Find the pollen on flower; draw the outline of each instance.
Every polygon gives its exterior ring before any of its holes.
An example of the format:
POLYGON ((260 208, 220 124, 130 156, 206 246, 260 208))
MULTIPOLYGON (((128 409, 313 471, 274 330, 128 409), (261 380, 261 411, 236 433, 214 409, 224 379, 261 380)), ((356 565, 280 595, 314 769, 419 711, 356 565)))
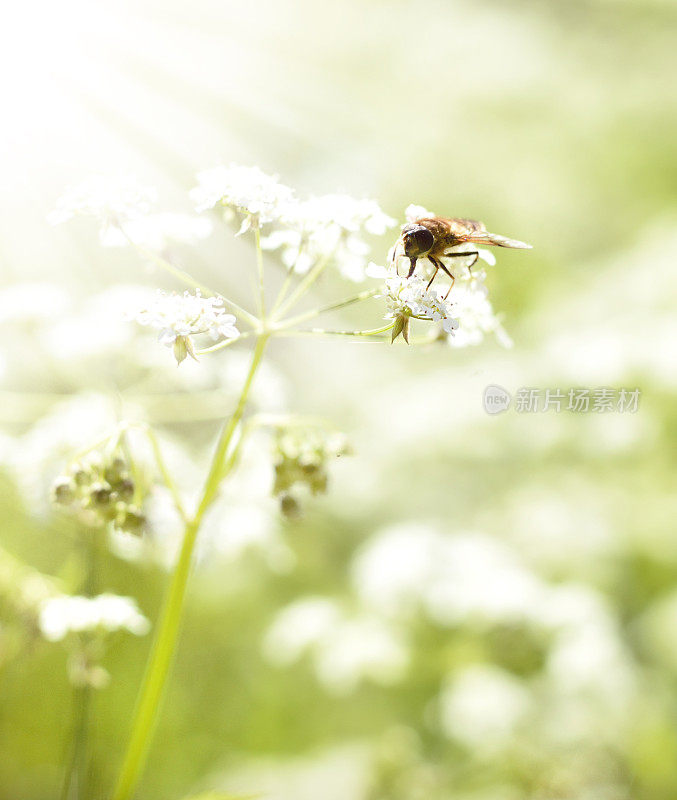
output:
POLYGON ((190 195, 198 211, 203 211, 220 204, 245 215, 244 221, 239 233, 243 233, 251 227, 255 227, 278 220, 287 212, 289 204, 293 202, 293 190, 280 183, 277 176, 268 175, 258 168, 233 164, 229 166, 221 165, 198 173, 198 186, 191 190, 190 195))
POLYGON ((158 292, 157 299, 149 306, 138 311, 135 316, 136 321, 159 330, 159 341, 166 346, 172 348, 177 362, 181 363, 188 355, 195 358, 192 336, 207 335, 213 340, 238 338, 239 332, 235 325, 236 317, 225 312, 223 297, 204 298, 198 289, 194 294, 188 291, 182 294, 158 292))

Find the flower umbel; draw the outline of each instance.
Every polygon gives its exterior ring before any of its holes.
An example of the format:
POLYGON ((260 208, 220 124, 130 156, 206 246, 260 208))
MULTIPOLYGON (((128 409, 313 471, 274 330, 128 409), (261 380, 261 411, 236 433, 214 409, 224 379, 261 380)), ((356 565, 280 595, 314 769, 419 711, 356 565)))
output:
POLYGON ((386 280, 383 295, 386 301, 387 311, 386 317, 396 320, 392 335, 393 342, 401 333, 408 343, 409 322, 411 318, 422 320, 441 322, 444 331, 452 336, 459 325, 458 319, 452 316, 452 304, 439 297, 435 290, 427 288, 426 281, 416 276, 405 278, 398 275, 390 275, 386 280))
POLYGON ((52 499, 55 505, 76 515, 80 521, 89 527, 99 527, 111 524, 118 530, 137 535, 143 532, 146 520, 139 505, 141 490, 133 479, 131 466, 119 455, 108 457, 95 455, 88 460, 74 463, 67 472, 56 480, 52 487, 52 499))
POLYGON ((100 632, 111 633, 120 630, 125 630, 136 635, 144 635, 151 628, 148 619, 139 611, 136 601, 131 598, 110 594, 103 594, 96 597, 61 595, 46 600, 41 609, 39 621, 40 629, 44 637, 51 641, 58 641, 66 637, 67 633, 100 632))
POLYGON ((331 258, 345 278, 357 281, 365 278, 365 258, 370 248, 361 236, 363 231, 380 236, 396 224, 394 220, 382 211, 376 201, 368 199, 357 200, 345 194, 329 194, 291 203, 280 220, 284 228, 276 230, 261 242, 265 249, 282 249, 282 262, 297 273, 305 273, 315 264, 331 258))
POLYGON ((101 233, 103 242, 110 226, 117 226, 121 223, 137 219, 148 213, 156 200, 157 194, 154 189, 141 185, 135 178, 127 176, 92 176, 81 183, 69 189, 59 198, 56 208, 48 216, 48 222, 53 225, 62 223, 77 215, 85 215, 97 217, 102 224, 101 233))
POLYGON ((277 176, 268 175, 257 167, 249 167, 232 164, 228 166, 221 165, 198 173, 198 186, 193 189, 190 194, 197 211, 204 211, 219 204, 245 215, 239 234, 243 233, 252 228, 278 220, 283 216, 293 199, 293 190, 279 182, 277 176))
POLYGON ((219 339, 233 339, 239 337, 239 332, 235 325, 236 318, 225 311, 223 297, 203 297, 197 289, 195 293, 187 291, 182 294, 158 292, 158 297, 151 305, 138 311, 134 318, 141 324, 153 327, 160 331, 159 338, 160 343, 173 348, 174 356, 179 364, 189 355, 195 359, 192 336, 207 334, 215 341, 219 339))
POLYGON ((212 231, 212 224, 210 220, 204 217, 192 216, 184 214, 163 212, 140 216, 126 222, 123 227, 111 226, 101 232, 101 243, 107 247, 125 247, 131 243, 153 250, 161 251, 171 242, 183 242, 189 244, 208 237, 212 231))
POLYGON ((300 506, 297 495, 300 489, 304 487, 312 494, 326 493, 329 478, 327 465, 330 458, 349 454, 350 450, 344 435, 336 433, 328 433, 320 428, 295 426, 278 429, 274 447, 275 479, 273 494, 280 498, 282 512, 289 517, 299 516, 300 506))

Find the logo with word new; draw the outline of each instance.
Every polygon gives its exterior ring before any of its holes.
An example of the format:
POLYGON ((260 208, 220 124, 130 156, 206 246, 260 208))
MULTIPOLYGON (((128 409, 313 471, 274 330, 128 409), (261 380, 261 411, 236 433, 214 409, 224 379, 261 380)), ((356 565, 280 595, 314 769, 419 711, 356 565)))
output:
POLYGON ((483 403, 484 409, 488 414, 493 415, 499 414, 507 410, 510 406, 512 398, 509 392, 499 385, 490 384, 484 389, 483 398, 483 403))

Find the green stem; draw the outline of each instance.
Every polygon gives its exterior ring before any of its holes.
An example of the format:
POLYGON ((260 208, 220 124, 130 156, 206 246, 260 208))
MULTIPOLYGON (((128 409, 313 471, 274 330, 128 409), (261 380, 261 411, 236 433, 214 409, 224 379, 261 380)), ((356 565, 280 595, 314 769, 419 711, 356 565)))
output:
POLYGON ((291 294, 278 308, 276 316, 278 318, 295 305, 310 288, 320 275, 329 261, 331 254, 321 259, 306 275, 291 294))
POLYGON ((274 317, 279 307, 285 299, 295 274, 297 274, 297 267, 304 250, 305 242, 302 241, 299 248, 294 264, 287 269, 287 274, 271 310, 271 316, 274 317))
POLYGON ((61 794, 61 800, 87 800, 87 773, 88 751, 87 744, 89 727, 91 696, 92 690, 89 685, 75 687, 73 691, 74 717, 71 756, 61 794))
POLYGON ((153 262, 182 282, 194 289, 199 290, 204 296, 209 297, 218 295, 229 308, 240 318, 244 320, 254 327, 258 327, 258 319, 233 301, 224 297, 207 286, 197 281, 188 273, 177 267, 169 261, 134 241, 127 233, 121 225, 118 226, 125 237, 139 253, 153 262))
POLYGON ((219 486, 226 473, 224 467, 230 444, 242 418, 255 374, 260 364, 269 335, 261 335, 257 342, 249 371, 234 413, 224 425, 213 457, 198 508, 193 518, 187 523, 179 556, 163 609, 140 692, 132 726, 132 732, 116 789, 112 800, 131 800, 145 763, 157 720, 164 689, 175 651, 194 547, 203 517, 218 493, 219 486))
POLYGON ((227 339, 208 347, 196 350, 195 353, 197 356, 219 351, 228 347, 243 339, 249 338, 252 336, 258 335, 258 331, 249 331, 244 333, 240 333, 237 337, 231 339, 227 339))
POLYGON ((255 229, 255 237, 258 283, 258 299, 260 316, 263 321, 266 317, 266 309, 264 283, 263 254, 261 244, 261 240, 260 227, 257 225, 255 229))
MULTIPOLYGON (((88 684, 73 687, 73 731, 69 761, 61 793, 61 800, 84 800, 88 797, 90 720, 92 700, 92 687, 88 684)), ((92 597, 96 595, 99 583, 99 555, 103 531, 98 529, 84 530, 81 542, 86 572, 82 592, 85 596, 92 597)), ((81 640, 79 655, 87 659, 87 645, 81 640)))
POLYGON ((320 307, 285 320, 280 324, 280 328, 286 328, 309 320, 329 311, 336 310, 373 297, 382 290, 379 288, 374 288, 364 291, 338 302, 333 303, 320 307))
POLYGON ((377 336, 385 333, 391 330, 394 326, 394 321, 380 328, 365 330, 328 330, 316 328, 306 330, 282 329, 277 332, 277 336, 318 336, 322 335, 337 336, 368 337, 377 336))
POLYGON ((179 490, 163 458, 159 442, 155 433, 150 426, 143 424, 143 428, 150 443, 153 451, 156 464, 165 485, 172 496, 173 502, 183 521, 188 523, 188 516, 184 507, 179 490))
POLYGON ((275 316, 276 313, 279 307, 284 300, 294 276, 294 267, 289 267, 287 271, 285 278, 280 289, 271 309, 271 316, 275 316))

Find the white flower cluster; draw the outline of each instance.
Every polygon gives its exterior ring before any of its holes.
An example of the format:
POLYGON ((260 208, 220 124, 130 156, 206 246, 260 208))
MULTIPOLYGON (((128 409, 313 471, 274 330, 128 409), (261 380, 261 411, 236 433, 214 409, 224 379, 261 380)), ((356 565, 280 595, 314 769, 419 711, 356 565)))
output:
POLYGON ((396 222, 384 213, 375 201, 367 199, 357 200, 344 194, 329 194, 290 204, 282 219, 286 229, 275 231, 262 242, 265 249, 282 249, 282 261, 288 268, 300 273, 306 273, 314 264, 330 259, 334 261, 342 275, 350 280, 359 281, 365 278, 365 261, 370 248, 360 235, 363 230, 373 235, 382 235, 396 222))
POLYGON ((399 275, 394 268, 389 268, 370 263, 365 273, 370 277, 385 279, 381 296, 385 299, 387 311, 385 318, 395 320, 392 336, 393 342, 401 333, 407 342, 409 341, 409 327, 411 318, 416 319, 440 322, 445 333, 452 337, 459 325, 452 303, 440 297, 435 289, 429 288, 426 280, 415 274, 410 279, 399 275))
POLYGON ((277 176, 270 176, 258 168, 232 164, 229 166, 221 165, 198 173, 198 186, 191 190, 190 195, 198 211, 206 210, 220 204, 244 214, 245 218, 239 233, 243 233, 250 228, 277 221, 283 216, 293 197, 293 191, 279 182, 277 176))
POLYGON ((408 653, 398 634, 387 623, 372 615, 365 614, 348 616, 334 601, 320 597, 307 597, 288 606, 278 614, 264 641, 264 651, 272 662, 282 665, 290 664, 307 652, 311 654, 319 679, 330 691, 341 694, 353 690, 361 680, 367 679, 380 684, 391 684, 402 678, 408 664, 408 653))
POLYGON ((346 278, 360 280, 365 278, 364 265, 369 248, 361 236, 362 231, 379 236, 395 224, 394 220, 385 214, 375 201, 367 199, 357 200, 344 194, 332 194, 300 200, 295 197, 292 189, 281 184, 276 176, 267 175, 258 168, 233 165, 221 166, 198 173, 199 185, 191 191, 191 197, 200 211, 219 204, 245 215, 239 234, 251 228, 273 223, 278 227, 262 240, 262 247, 271 250, 281 249, 283 263, 298 273, 304 273, 317 263, 331 259, 346 278))
POLYGON ((532 695, 523 682, 509 672, 491 664, 473 664, 448 677, 439 698, 440 724, 447 737, 459 741, 478 754, 490 756, 514 740, 516 730, 532 710, 532 695))
POLYGON ((486 287, 481 284, 475 285, 471 284, 462 285, 453 290, 454 312, 459 321, 459 325, 454 336, 448 337, 448 341, 451 346, 457 348, 479 344, 483 341, 485 334, 493 333, 498 341, 503 347, 510 348, 513 344, 512 340, 503 327, 491 304, 486 287))
POLYGON ((458 320, 452 314, 452 305, 440 297, 434 289, 428 289, 426 281, 415 275, 410 278, 406 278, 395 275, 386 279, 384 296, 387 308, 387 318, 395 318, 402 316, 434 321, 441 321, 445 332, 452 335, 459 326, 458 320))
POLYGON ((597 712, 622 718, 635 697, 636 677, 634 660, 624 643, 619 625, 601 592, 575 582, 551 583, 532 571, 513 548, 487 535, 472 533, 449 535, 421 522, 390 527, 377 534, 356 554, 351 566, 354 595, 349 601, 354 609, 349 615, 335 600, 325 597, 306 597, 281 610, 263 641, 268 658, 280 664, 289 664, 309 653, 319 680, 332 691, 351 691, 364 677, 378 682, 396 681, 404 675, 412 642, 404 634, 420 614, 439 627, 454 628, 465 626, 484 632, 505 626, 524 627, 548 643, 538 688, 491 665, 452 669, 439 700, 440 723, 446 735, 474 747, 484 737, 487 751, 500 746, 536 707, 531 694, 537 688, 541 702, 589 705, 593 696, 597 712), (485 703, 497 705, 496 714, 482 713, 485 703))
POLYGON ((111 594, 102 594, 94 597, 63 595, 50 598, 43 603, 39 616, 39 625, 41 633, 48 641, 60 641, 70 633, 97 632, 110 633, 121 630, 125 630, 136 635, 144 635, 150 630, 150 622, 139 610, 134 599, 111 594))
POLYGON ((198 289, 194 295, 188 290, 181 295, 176 293, 169 294, 159 291, 157 299, 149 306, 138 311, 134 318, 141 324, 153 327, 160 331, 159 342, 168 347, 172 347, 178 364, 188 356, 195 357, 191 336, 207 334, 215 341, 221 338, 233 339, 239 336, 239 332, 235 325, 236 319, 233 315, 225 312, 223 297, 203 297, 198 289))
POLYGON ((177 213, 150 213, 157 199, 157 190, 141 185, 135 178, 127 176, 91 176, 78 185, 70 188, 58 201, 55 209, 47 217, 49 223, 55 225, 65 222, 77 215, 94 216, 101 222, 100 237, 102 245, 115 247, 126 246, 131 242, 151 249, 162 250, 169 241, 190 243, 210 235, 212 228, 211 221, 177 213))
POLYGON ((91 176, 81 183, 68 189, 58 201, 55 210, 48 215, 48 223, 55 225, 64 222, 77 215, 86 215, 95 216, 105 223, 134 219, 148 213, 157 199, 156 191, 137 182, 134 178, 127 176, 91 176))
POLYGON ((101 232, 101 243, 107 247, 123 247, 129 245, 130 241, 145 248, 156 251, 163 250, 169 242, 181 242, 189 244, 206 238, 212 233, 213 225, 209 219, 179 213, 161 212, 138 217, 127 221, 124 225, 124 231, 121 227, 113 225, 106 228, 101 232))
POLYGON ((426 524, 404 524, 385 529, 374 537, 353 560, 352 573, 355 589, 367 612, 381 614, 387 619, 406 618, 421 609, 435 624, 451 627, 470 623, 477 627, 497 625, 523 625, 551 636, 544 673, 555 691, 573 694, 595 689, 601 702, 616 703, 621 696, 628 696, 632 689, 631 656, 625 650, 619 629, 602 596, 589 587, 574 583, 552 584, 542 579, 521 560, 515 550, 491 537, 475 533, 447 535, 426 524))

